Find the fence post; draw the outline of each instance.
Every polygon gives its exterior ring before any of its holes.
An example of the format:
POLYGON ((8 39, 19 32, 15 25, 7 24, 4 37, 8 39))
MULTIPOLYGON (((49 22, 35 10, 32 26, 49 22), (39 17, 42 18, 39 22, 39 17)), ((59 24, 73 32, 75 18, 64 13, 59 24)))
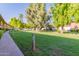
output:
POLYGON ((32 33, 32 51, 35 51, 36 50, 35 41, 35 35, 36 34, 32 33))

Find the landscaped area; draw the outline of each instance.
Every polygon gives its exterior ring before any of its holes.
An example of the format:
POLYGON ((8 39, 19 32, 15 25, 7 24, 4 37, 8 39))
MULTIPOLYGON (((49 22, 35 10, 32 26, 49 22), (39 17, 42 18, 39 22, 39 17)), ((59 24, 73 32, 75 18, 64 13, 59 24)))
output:
POLYGON ((0 30, 0 39, 5 31, 4 30, 0 30))
POLYGON ((17 3, 15 4, 0 4, 1 8, 0 6, 0 11, 2 11, 0 15, 0 39, 1 37, 0 44, 0 53, 3 53, 1 54, 0 55, 4 56, 6 52, 6 56, 25 56, 23 55, 28 56, 79 56, 79 4, 71 3, 23 3, 25 4, 21 3, 17 4, 17 3), (3 34, 4 32, 4 36, 3 34))
POLYGON ((23 32, 21 31, 11 31, 10 33, 12 37, 16 43, 22 51, 24 55, 36 55, 34 56, 38 55, 41 56, 46 55, 44 56, 48 55, 52 56, 50 55, 63 55, 61 56, 66 55, 75 55, 73 56, 77 55, 75 56, 79 55, 79 37, 78 39, 79 35, 78 33, 76 34, 72 33, 74 34, 68 33, 61 34, 56 32, 36 32, 35 36, 36 34, 36 49, 37 47, 36 51, 32 51, 32 31, 23 32))

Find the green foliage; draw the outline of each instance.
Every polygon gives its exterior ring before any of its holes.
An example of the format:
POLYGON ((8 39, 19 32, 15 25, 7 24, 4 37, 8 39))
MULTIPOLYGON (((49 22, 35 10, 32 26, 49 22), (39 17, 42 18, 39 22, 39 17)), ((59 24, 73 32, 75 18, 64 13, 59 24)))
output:
POLYGON ((52 18, 54 21, 54 23, 56 27, 63 26, 67 25, 68 24, 72 21, 74 20, 75 22, 79 22, 79 4, 73 3, 58 3, 56 4, 52 7, 51 8, 52 16, 53 14, 52 18))
POLYGON ((0 16, 0 25, 4 25, 6 23, 1 14, 0 16))
POLYGON ((0 39, 5 31, 4 30, 0 30, 0 39))
POLYGON ((66 25, 70 23, 71 21, 72 14, 70 14, 71 12, 69 11, 71 11, 70 7, 71 9, 70 4, 65 3, 63 4, 61 3, 57 3, 57 5, 56 3, 54 7, 51 7, 52 14, 53 14, 52 18, 54 21, 55 26, 57 27, 66 25))
POLYGON ((16 27, 17 27, 17 21, 16 17, 12 18, 11 17, 10 24, 11 26, 16 27))
POLYGON ((15 28, 21 28, 19 29, 23 28, 23 23, 20 21, 22 20, 20 20, 15 17, 13 18, 11 18, 10 23, 10 25, 14 27, 15 28))
POLYGON ((72 9, 75 11, 74 14, 75 22, 79 22, 79 4, 73 4, 76 6, 72 9))
POLYGON ((23 14, 19 14, 19 18, 18 18, 23 24, 23 14))
POLYGON ((33 28, 35 26, 32 24, 27 24, 29 23, 25 24, 25 28, 33 28))
MULTIPOLYGON (((46 5, 42 3, 37 4, 39 3, 35 4, 37 3, 33 4, 30 4, 30 5, 26 11, 26 15, 28 23, 29 24, 30 23, 34 25, 33 27, 35 28, 39 28, 40 29, 46 27, 46 23, 49 19, 49 17, 45 9, 45 7, 46 5)), ((32 26, 32 25, 31 24, 31 26, 32 26)))

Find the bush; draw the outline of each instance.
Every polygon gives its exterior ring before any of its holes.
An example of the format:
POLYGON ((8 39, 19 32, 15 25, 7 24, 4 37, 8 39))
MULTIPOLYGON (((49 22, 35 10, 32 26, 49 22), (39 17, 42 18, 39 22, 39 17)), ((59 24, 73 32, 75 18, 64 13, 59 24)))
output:
POLYGON ((72 29, 71 32, 79 32, 79 28, 78 30, 72 29))
POLYGON ((0 30, 0 39, 1 37, 5 31, 4 30, 0 30))

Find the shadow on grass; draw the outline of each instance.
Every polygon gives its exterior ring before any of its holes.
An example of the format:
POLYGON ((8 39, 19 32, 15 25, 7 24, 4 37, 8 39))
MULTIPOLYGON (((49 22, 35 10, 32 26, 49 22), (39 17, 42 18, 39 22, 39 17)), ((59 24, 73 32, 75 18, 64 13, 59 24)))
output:
POLYGON ((73 39, 56 36, 53 36, 41 34, 35 34, 36 36, 36 46, 37 50, 33 52, 31 48, 32 48, 32 33, 28 32, 13 31, 9 33, 11 34, 11 35, 14 40, 19 47, 22 51, 24 54, 24 55, 33 56, 33 55, 36 56, 53 56, 51 55, 58 56, 71 56, 69 55, 74 56, 78 56, 79 54, 79 40, 77 39, 73 39))
POLYGON ((75 34, 79 34, 79 32, 63 32, 66 33, 75 34))

